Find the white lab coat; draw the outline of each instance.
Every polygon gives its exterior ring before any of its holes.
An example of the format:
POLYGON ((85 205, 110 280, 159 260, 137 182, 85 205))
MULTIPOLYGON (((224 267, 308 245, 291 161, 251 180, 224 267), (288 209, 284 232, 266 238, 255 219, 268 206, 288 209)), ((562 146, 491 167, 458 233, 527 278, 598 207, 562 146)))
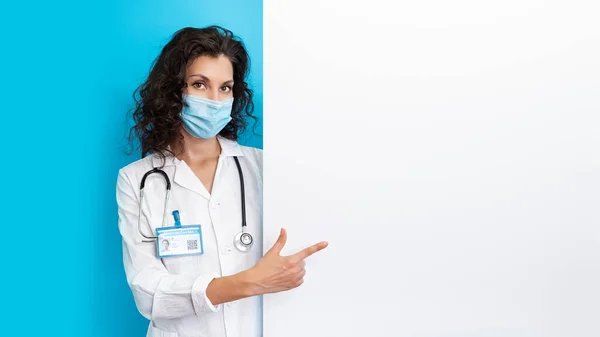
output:
MULTIPOLYGON (((147 333, 147 337, 255 337, 262 336, 262 313, 261 298, 256 296, 216 306, 210 302, 205 293, 207 285, 215 277, 230 275, 252 267, 262 257, 262 150, 243 146, 236 142, 218 137, 222 150, 217 167, 211 195, 186 163, 173 157, 168 157, 164 170, 171 180, 171 197, 167 207, 167 226, 174 226, 172 212, 178 209, 182 225, 201 225, 204 250, 204 255, 161 258, 156 257, 156 242, 145 243, 137 228, 141 177, 153 167, 160 167, 162 162, 157 155, 148 156, 121 169, 117 180, 118 226, 122 236, 123 260, 127 281, 131 289, 136 306, 142 315, 151 321, 147 333), (239 175, 233 156, 238 156, 244 176, 246 199, 247 229, 254 237, 255 242, 250 252, 240 252, 233 245, 235 234, 241 230, 241 195, 239 175)), ((161 175, 152 173, 146 180, 142 209, 141 230, 148 236, 156 236, 154 229, 162 224, 166 184, 161 175)))

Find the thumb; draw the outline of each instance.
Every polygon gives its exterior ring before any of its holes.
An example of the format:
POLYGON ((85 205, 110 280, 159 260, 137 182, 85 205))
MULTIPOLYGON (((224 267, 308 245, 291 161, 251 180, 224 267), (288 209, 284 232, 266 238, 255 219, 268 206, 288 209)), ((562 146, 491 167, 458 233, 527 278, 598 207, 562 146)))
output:
POLYGON ((279 254, 285 245, 285 244, 287 240, 287 233, 285 229, 281 228, 280 234, 277 241, 275 243, 272 247, 269 252, 271 252, 275 254, 279 254))

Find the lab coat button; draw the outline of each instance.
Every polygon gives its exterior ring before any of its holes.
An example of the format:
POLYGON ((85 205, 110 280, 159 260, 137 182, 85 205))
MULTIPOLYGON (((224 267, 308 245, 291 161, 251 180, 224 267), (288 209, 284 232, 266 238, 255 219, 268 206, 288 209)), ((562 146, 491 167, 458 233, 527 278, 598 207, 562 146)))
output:
POLYGON ((216 209, 218 205, 218 203, 213 201, 212 203, 211 201, 211 208, 216 209))
POLYGON ((229 246, 223 246, 221 250, 223 254, 229 254, 232 250, 233 249, 229 246))

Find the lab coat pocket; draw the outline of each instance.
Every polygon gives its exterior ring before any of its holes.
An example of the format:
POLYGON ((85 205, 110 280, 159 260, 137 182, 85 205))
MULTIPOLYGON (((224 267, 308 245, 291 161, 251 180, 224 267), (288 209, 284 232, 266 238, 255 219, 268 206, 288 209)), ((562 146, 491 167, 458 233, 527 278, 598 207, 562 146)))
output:
POLYGON ((200 263, 200 259, 201 255, 191 255, 187 256, 177 256, 167 257, 162 259, 163 264, 169 272, 169 273, 177 275, 196 275, 200 263))

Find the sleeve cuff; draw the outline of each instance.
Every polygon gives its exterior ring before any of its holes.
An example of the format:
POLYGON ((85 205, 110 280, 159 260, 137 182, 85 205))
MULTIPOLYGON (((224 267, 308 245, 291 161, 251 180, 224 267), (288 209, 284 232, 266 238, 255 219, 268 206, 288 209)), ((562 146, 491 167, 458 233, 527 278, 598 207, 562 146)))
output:
POLYGON ((194 283, 192 286, 192 300, 195 311, 197 315, 208 312, 216 312, 220 310, 221 305, 214 306, 206 294, 206 290, 209 283, 215 278, 219 276, 216 272, 211 274, 205 275, 200 276, 194 283))

